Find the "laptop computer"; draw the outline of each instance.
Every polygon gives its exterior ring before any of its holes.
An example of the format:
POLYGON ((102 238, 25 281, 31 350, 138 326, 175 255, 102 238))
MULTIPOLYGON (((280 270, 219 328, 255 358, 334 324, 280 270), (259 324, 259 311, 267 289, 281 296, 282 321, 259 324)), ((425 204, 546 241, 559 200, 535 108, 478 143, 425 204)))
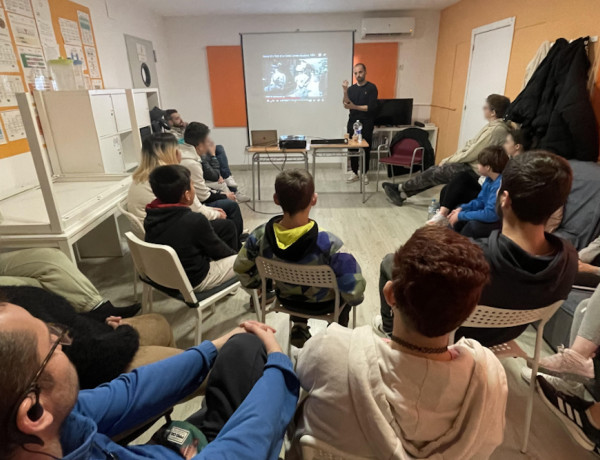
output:
POLYGON ((251 145, 257 147, 274 147, 278 145, 278 139, 277 130, 251 130, 251 145))

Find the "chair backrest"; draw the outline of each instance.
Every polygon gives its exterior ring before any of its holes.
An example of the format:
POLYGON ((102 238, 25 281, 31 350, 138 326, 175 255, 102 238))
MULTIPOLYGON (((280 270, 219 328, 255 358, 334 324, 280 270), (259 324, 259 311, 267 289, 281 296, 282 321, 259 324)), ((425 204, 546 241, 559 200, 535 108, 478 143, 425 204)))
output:
POLYGON ((323 288, 328 288, 334 290, 335 296, 336 307, 338 306, 339 298, 339 290, 335 273, 329 265, 304 265, 291 263, 269 259, 260 256, 256 258, 256 263, 263 285, 263 290, 266 286, 266 281, 270 279, 276 282, 280 282, 293 285, 323 288))
POLYGON ((424 150, 418 141, 409 138, 405 138, 393 144, 391 148, 391 156, 395 157, 399 157, 411 159, 415 150, 415 149, 419 149, 415 155, 415 161, 421 161, 424 154, 424 150))
POLYGON ((147 278, 164 287, 178 290, 188 304, 197 304, 198 302, 188 278, 174 249, 169 246, 149 243, 143 241, 131 232, 125 234, 136 269, 143 278, 147 278))
POLYGON ((302 454, 302 460, 368 460, 364 457, 360 457, 340 451, 324 442, 317 439, 310 435, 305 434, 300 439, 300 443, 302 454))
POLYGON ((544 324, 549 320, 562 304, 564 300, 560 300, 546 307, 536 309, 522 310, 504 309, 486 306, 477 306, 473 312, 461 326, 464 327, 490 328, 514 327, 540 321, 544 324))
POLYGON ((118 210, 127 218, 130 223, 132 232, 139 238, 143 240, 145 237, 145 230, 143 224, 140 219, 126 209, 126 204, 124 207, 120 202, 117 205, 118 210))

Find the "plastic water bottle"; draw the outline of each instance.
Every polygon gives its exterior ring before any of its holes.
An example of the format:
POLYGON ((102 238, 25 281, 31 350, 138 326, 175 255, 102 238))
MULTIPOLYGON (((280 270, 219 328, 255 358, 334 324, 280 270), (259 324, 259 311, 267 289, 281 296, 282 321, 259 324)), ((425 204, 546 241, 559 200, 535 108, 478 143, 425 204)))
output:
POLYGON ((352 137, 356 139, 358 143, 362 142, 362 124, 358 119, 353 125, 354 135, 355 136, 352 137))
POLYGON ((438 207, 436 199, 432 199, 431 203, 428 208, 428 220, 432 218, 436 214, 438 207))

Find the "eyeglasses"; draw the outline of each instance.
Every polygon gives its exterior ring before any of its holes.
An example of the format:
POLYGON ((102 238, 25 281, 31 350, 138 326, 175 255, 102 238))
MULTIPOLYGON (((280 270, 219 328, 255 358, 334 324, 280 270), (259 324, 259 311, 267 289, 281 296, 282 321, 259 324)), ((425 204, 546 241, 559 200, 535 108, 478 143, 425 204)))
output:
POLYGON ((60 345, 68 346, 72 344, 72 339, 67 328, 61 325, 48 322, 47 327, 49 331, 52 345, 49 351, 34 376, 16 401, 11 418, 15 423, 18 408, 23 400, 31 393, 35 393, 37 403, 38 402, 40 390, 38 382, 42 374, 57 348, 60 345))

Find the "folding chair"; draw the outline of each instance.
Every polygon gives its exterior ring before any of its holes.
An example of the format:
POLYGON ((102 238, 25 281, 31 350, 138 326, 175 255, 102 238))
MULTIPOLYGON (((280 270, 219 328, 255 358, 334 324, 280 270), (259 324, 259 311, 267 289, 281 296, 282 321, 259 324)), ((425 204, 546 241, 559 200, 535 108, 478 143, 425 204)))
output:
POLYGON ((142 304, 142 313, 148 313, 152 311, 153 288, 162 292, 185 303, 189 307, 197 310, 197 320, 195 334, 195 339, 197 344, 201 343, 202 334, 203 312, 210 309, 207 317, 214 313, 214 306, 217 301, 237 290, 241 284, 234 278, 208 291, 195 293, 174 249, 168 246, 148 243, 141 240, 130 231, 125 234, 137 270, 143 283, 142 304))
POLYGON ((324 442, 317 439, 310 435, 301 435, 300 443, 302 454, 302 460, 369 460, 365 457, 360 457, 340 451, 324 442))
MULTIPOLYGON (((533 400, 536 387, 536 376, 538 371, 544 326, 562 304, 564 300, 560 300, 546 307, 530 310, 510 310, 478 305, 474 311, 460 327, 493 328, 502 328, 513 327, 538 322, 534 354, 533 358, 529 357, 518 345, 514 340, 509 342, 490 347, 491 351, 500 359, 507 357, 521 357, 531 363, 532 371, 526 411, 523 442, 521 452, 526 454, 530 429, 533 407, 533 400)), ((449 342, 454 344, 454 331, 450 336, 449 342)))
MULTIPOLYGON (((121 214, 123 214, 128 220, 130 224, 132 232, 140 239, 144 241, 145 235, 145 230, 141 221, 134 215, 126 210, 127 205, 122 203, 118 203, 117 208, 121 214)), ((138 274, 134 263, 133 272, 133 286, 134 296, 136 303, 138 300, 138 274)))
MULTIPOLYGON (((257 267, 262 283, 262 292, 267 293, 267 280, 306 287, 328 288, 334 291, 333 311, 322 314, 310 314, 302 313, 286 307, 282 301, 277 297, 268 310, 266 303, 266 295, 262 295, 260 300, 261 310, 261 322, 265 322, 266 314, 273 311, 285 313, 290 315, 290 336, 292 327, 291 316, 323 320, 329 323, 338 322, 340 313, 347 304, 341 302, 336 276, 331 267, 327 265, 320 265, 316 266, 296 264, 273 260, 260 256, 255 259, 257 267)), ((256 289, 253 293, 254 305, 260 305, 256 289)), ((352 308, 353 314, 353 328, 356 324, 356 308, 352 308)), ((288 341, 288 356, 291 352, 291 341, 288 341)))

